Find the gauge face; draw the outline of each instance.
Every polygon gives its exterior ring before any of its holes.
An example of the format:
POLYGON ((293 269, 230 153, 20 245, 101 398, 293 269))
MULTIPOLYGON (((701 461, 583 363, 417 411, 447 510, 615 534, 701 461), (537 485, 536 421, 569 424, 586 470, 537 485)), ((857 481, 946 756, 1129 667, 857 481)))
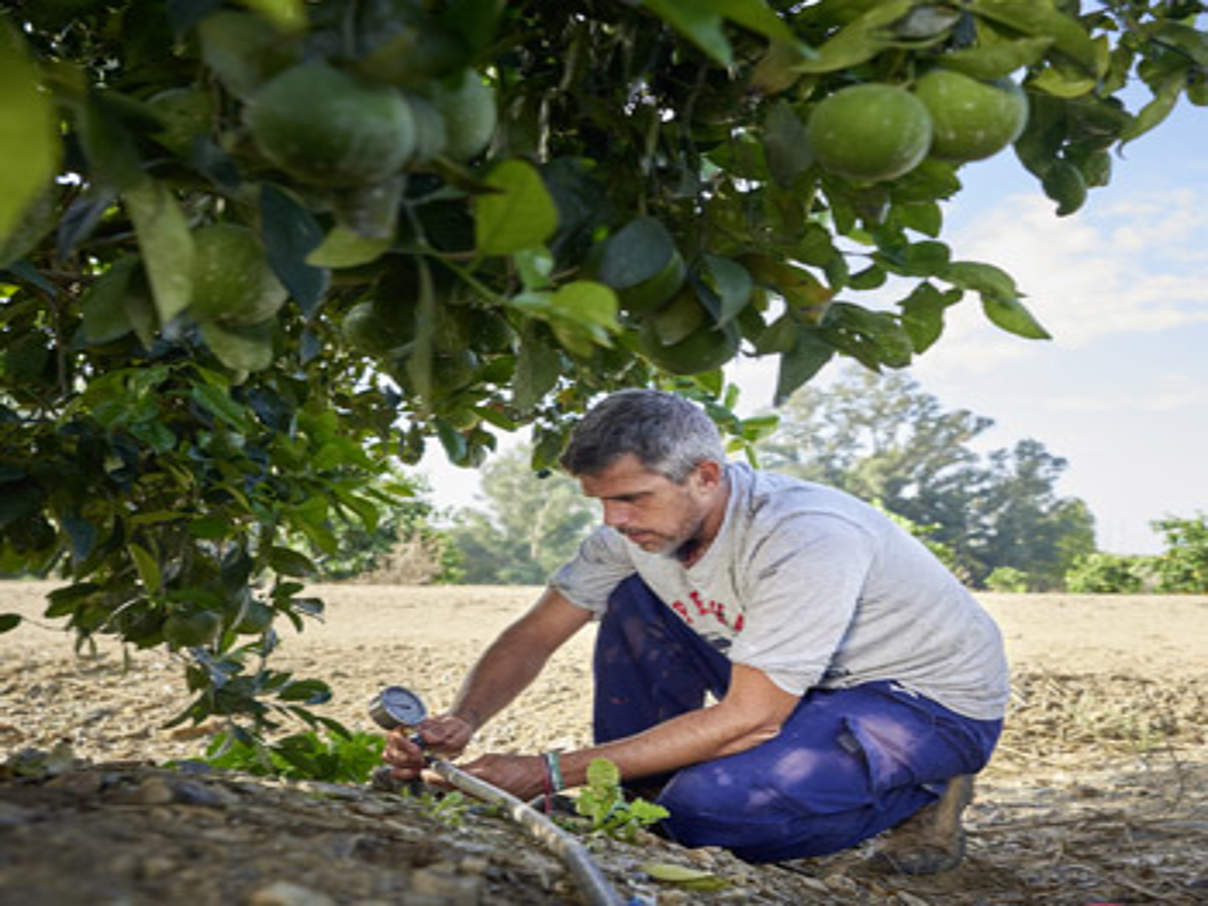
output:
POLYGON ((407 726, 414 726, 421 722, 426 715, 426 708, 418 695, 401 686, 389 686, 382 690, 379 695, 381 709, 399 724, 407 726))

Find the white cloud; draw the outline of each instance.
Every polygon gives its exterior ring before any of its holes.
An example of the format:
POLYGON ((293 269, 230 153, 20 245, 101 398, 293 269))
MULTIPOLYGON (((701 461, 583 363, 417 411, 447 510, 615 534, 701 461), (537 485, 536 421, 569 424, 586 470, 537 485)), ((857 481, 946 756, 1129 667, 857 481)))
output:
MULTIPOLYGON (((1166 330, 1208 321, 1208 284, 1199 265, 1208 260, 1203 237, 1208 234, 1208 190, 1184 188, 1141 199, 1123 199, 1096 211, 1092 207, 1069 218, 1056 218, 1051 201, 1035 195, 1009 196, 948 239, 955 258, 995 263, 1013 275, 1029 308, 1063 348, 1080 348, 1112 335, 1166 330)), ((987 322, 975 298, 970 297, 947 313, 945 336, 923 358, 932 369, 986 372, 1039 351, 1036 343, 1003 333, 987 322)))

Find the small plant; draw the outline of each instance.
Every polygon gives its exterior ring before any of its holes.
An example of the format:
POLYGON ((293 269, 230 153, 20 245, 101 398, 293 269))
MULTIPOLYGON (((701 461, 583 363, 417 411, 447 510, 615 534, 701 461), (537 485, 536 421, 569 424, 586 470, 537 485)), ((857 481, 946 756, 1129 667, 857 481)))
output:
POLYGON ((271 744, 261 742, 245 733, 222 732, 215 735, 201 760, 215 768, 247 772, 254 775, 348 783, 365 783, 380 761, 385 742, 384 735, 359 732, 344 735, 329 731, 325 740, 312 730, 285 737, 271 744))
POLYGON ((586 774, 587 785, 579 793, 576 805, 576 811, 591 821, 589 832, 604 834, 619 840, 632 841, 637 830, 655 823, 667 817, 670 813, 663 807, 640 798, 627 801, 620 786, 620 772, 616 765, 608 759, 596 758, 589 765, 586 774))
POLYGON ((994 592, 1009 593, 1023 593, 1028 591, 1028 574, 1018 569, 1008 566, 1000 566, 993 570, 987 577, 985 581, 987 588, 994 592))
POLYGON ((453 791, 438 796, 429 791, 424 791, 418 800, 427 815, 447 827, 458 827, 463 824, 472 804, 461 792, 453 791))
POLYGON ((1134 594, 1143 591, 1145 566, 1155 558, 1117 554, 1097 551, 1077 557, 1065 575, 1066 590, 1073 593, 1096 594, 1134 594))

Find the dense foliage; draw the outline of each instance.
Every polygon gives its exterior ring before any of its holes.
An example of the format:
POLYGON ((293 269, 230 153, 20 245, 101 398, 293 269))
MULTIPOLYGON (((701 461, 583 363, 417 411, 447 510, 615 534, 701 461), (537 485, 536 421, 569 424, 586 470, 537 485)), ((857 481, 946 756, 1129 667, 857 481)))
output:
POLYGON ((393 456, 413 463, 433 436, 456 464, 479 466, 495 444, 491 429, 535 425, 535 466, 553 463, 576 411, 607 388, 681 380, 708 398, 725 429, 749 444, 766 428, 729 415, 720 366, 737 353, 779 356, 782 400, 838 352, 874 369, 903 366, 940 337, 945 309, 972 293, 995 324, 1026 337, 1044 337, 1007 275, 988 263, 955 260, 942 240, 942 200, 956 194, 968 137, 945 135, 941 161, 918 136, 940 134, 945 112, 909 90, 937 68, 971 78, 965 88, 1013 119, 1019 103, 985 89, 993 80, 1020 75, 1030 112, 1014 150, 1066 215, 1110 175, 1108 151, 1156 125, 1181 95, 1202 104, 1208 51, 1195 2, 1113 3, 1087 11, 1042 0, 772 2, 745 0, 539 3, 484 0, 130 0, 9 0, 0 28, 0 416, 0 571, 60 571, 69 581, 49 605, 85 638, 108 632, 139 646, 166 644, 181 653, 196 699, 180 719, 246 712, 268 721, 277 707, 309 720, 326 687, 268 669, 275 619, 322 612, 300 581, 316 572, 310 553, 335 554, 339 521, 354 518, 371 534, 405 487, 382 486, 393 456), (834 117, 807 142, 813 112, 848 88, 871 82, 910 127, 911 149, 860 117, 834 117), (877 311, 853 301, 894 274, 909 281, 896 304, 877 311), (835 143, 871 153, 856 179, 814 153, 835 143), (1116 96, 1139 77, 1154 98, 1134 114, 1116 96))

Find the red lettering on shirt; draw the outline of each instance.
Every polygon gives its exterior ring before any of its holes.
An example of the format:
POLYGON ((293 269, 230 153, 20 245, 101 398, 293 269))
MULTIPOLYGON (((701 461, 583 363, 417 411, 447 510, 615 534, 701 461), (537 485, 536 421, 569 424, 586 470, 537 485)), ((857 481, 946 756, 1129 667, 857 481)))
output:
POLYGON ((740 614, 737 618, 735 622, 734 627, 735 632, 741 632, 743 628, 744 624, 744 615, 740 614))
POLYGON ((685 621, 691 625, 694 622, 684 602, 677 600, 672 603, 672 607, 685 621))
POLYGON ((696 607, 698 614, 703 616, 710 612, 702 600, 698 591, 691 591, 690 597, 696 607))

